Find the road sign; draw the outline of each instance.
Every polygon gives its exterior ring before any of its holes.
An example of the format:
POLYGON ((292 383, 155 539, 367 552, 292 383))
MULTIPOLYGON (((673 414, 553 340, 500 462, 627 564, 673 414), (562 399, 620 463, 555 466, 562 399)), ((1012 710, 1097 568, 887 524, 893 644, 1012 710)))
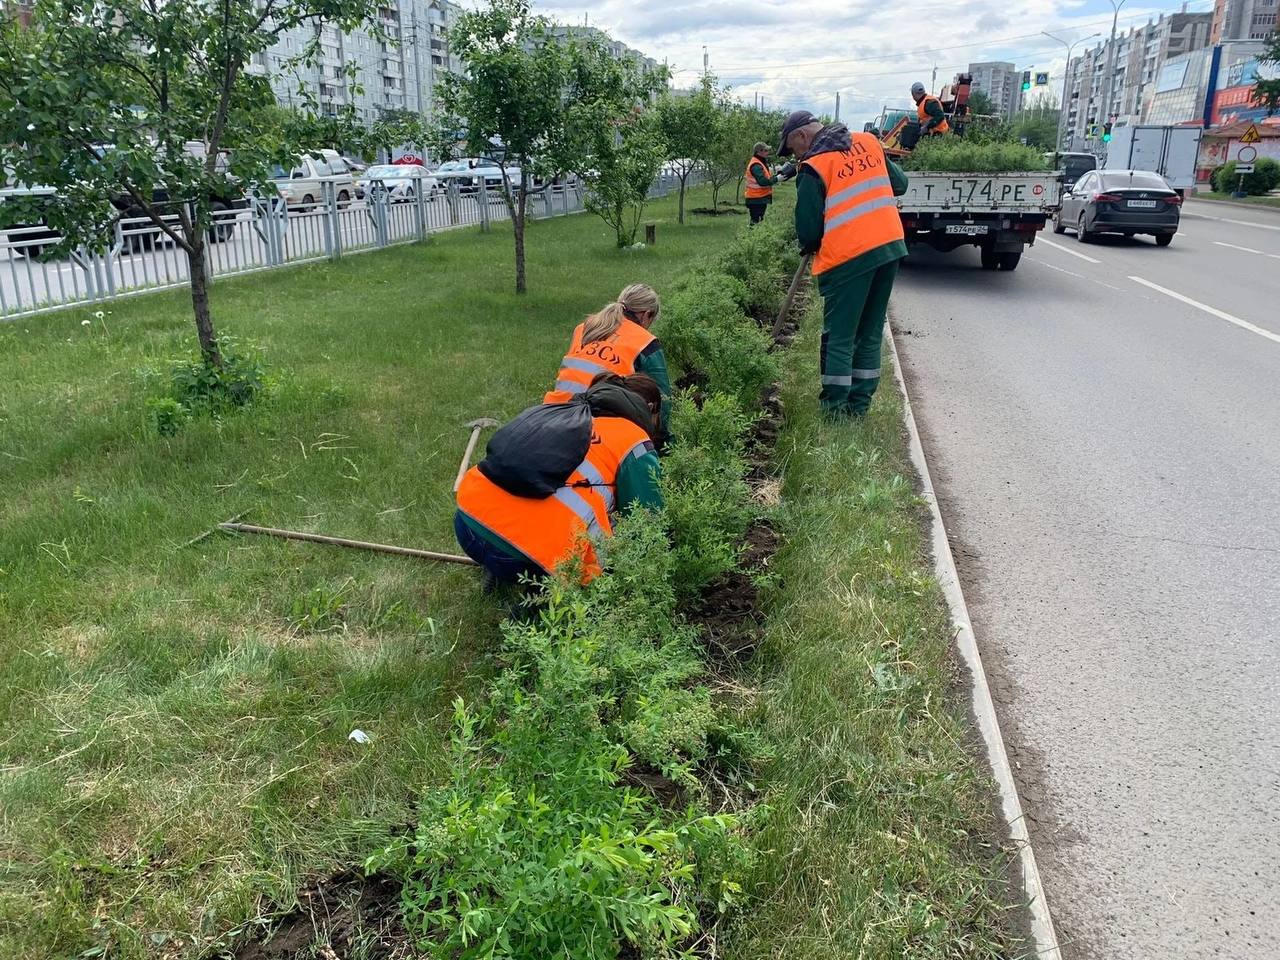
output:
POLYGON ((1035 86, 1046 86, 1049 82, 1049 73, 1045 72, 1037 72, 1035 75, 1035 86))
POLYGON ((1236 158, 1237 162, 1251 163, 1257 159, 1257 149, 1251 146, 1243 146, 1238 151, 1236 158))
POLYGON ((1235 170, 1236 174, 1254 173, 1254 163, 1237 163, 1235 170))
POLYGON ((1261 138, 1258 130, 1256 124, 1251 124, 1240 139, 1242 144, 1252 144, 1261 142, 1261 138))

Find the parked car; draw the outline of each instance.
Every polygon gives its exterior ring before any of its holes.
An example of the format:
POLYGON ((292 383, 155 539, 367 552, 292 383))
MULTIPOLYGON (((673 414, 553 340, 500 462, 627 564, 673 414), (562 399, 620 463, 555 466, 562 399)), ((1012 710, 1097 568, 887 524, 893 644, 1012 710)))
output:
POLYGON ((437 179, 420 165, 407 165, 388 164, 370 166, 356 183, 356 196, 363 199, 370 190, 373 180, 381 181, 387 189, 391 201, 396 202, 413 200, 419 191, 428 199, 434 198, 442 189, 437 179))
MULTIPOLYGON (((479 191, 482 177, 487 190, 498 197, 502 194, 503 171, 494 161, 483 158, 464 158, 445 162, 436 170, 434 175, 443 187, 453 182, 461 193, 475 193, 479 191)), ((521 173, 518 167, 506 167, 506 178, 513 188, 519 185, 521 173)))
POLYGON ((1049 163, 1051 169, 1063 171, 1062 182, 1065 189, 1071 187, 1086 173, 1097 168, 1097 157, 1093 154, 1085 152, 1051 152, 1044 153, 1045 160, 1049 163))
POLYGON ((1061 234, 1068 228, 1075 228, 1078 241, 1088 242, 1098 233, 1117 233, 1132 237, 1137 234, 1153 235, 1158 246, 1168 246, 1178 229, 1182 197, 1158 174, 1146 171, 1106 169, 1087 172, 1063 197, 1054 225, 1054 232, 1061 234))
POLYGON ((325 194, 323 184, 327 181, 333 183, 338 203, 345 207, 355 197, 355 183, 348 163, 337 151, 325 149, 316 154, 302 157, 297 166, 287 173, 278 166, 272 179, 279 194, 292 206, 309 209, 324 201, 325 194))

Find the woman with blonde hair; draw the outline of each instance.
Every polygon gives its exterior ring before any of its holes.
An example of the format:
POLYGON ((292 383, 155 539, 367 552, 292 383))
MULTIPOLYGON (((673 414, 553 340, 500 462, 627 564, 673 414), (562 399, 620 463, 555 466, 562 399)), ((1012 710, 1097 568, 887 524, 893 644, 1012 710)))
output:
POLYGON ((546 394, 544 403, 564 403, 586 390, 599 373, 610 373, 625 376, 638 373, 647 375, 657 384, 661 393, 661 423, 666 424, 669 411, 671 388, 667 366, 660 341, 648 331, 660 314, 659 295, 647 284, 633 283, 623 289, 615 301, 585 319, 574 331, 569 350, 563 359, 554 389, 546 394))

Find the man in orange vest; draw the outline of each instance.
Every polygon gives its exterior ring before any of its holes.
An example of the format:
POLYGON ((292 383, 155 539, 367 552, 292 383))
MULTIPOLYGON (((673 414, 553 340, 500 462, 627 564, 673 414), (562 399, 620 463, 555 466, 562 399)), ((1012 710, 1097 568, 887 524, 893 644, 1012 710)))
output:
POLYGON ((923 83, 916 81, 911 88, 911 95, 917 106, 921 135, 941 135, 951 131, 941 102, 938 97, 927 94, 923 83))
POLYGON ((779 156, 795 154, 799 162, 795 219, 797 236, 803 253, 814 255, 812 273, 824 301, 824 323, 821 347, 821 403, 824 413, 832 418, 859 417, 866 414, 880 378, 883 329, 888 303, 900 260, 908 254, 895 198, 906 192, 908 176, 886 156, 879 141, 869 133, 851 133, 842 123, 824 125, 806 110, 790 113, 783 126, 779 156))
POLYGON ((745 201, 752 225, 764 219, 768 206, 772 202, 773 186, 787 178, 790 165, 776 175, 767 161, 771 151, 769 145, 763 142, 758 142, 754 145, 752 157, 748 160, 745 176, 745 201))

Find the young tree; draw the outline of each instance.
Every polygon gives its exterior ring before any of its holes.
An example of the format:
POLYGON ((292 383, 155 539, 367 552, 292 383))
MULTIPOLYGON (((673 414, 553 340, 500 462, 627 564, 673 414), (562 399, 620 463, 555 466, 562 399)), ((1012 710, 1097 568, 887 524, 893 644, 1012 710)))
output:
POLYGON ((709 147, 704 167, 708 181, 712 188, 712 209, 718 210, 719 194, 728 184, 741 180, 753 145, 747 109, 731 101, 725 91, 717 100, 718 111, 714 129, 714 138, 709 147))
MULTIPOLYGON (((298 154, 325 145, 326 125, 311 125, 303 115, 278 110, 267 77, 245 71, 252 58, 272 47, 279 33, 301 23, 329 22, 350 30, 374 13, 377 0, 42 0, 26 30, 11 21, 0 24, 0 167, 12 168, 19 182, 51 186, 59 192, 40 208, 68 247, 82 242, 101 247, 110 239, 116 217, 112 197, 141 212, 186 255, 196 328, 205 362, 221 367, 222 361, 209 302, 206 255, 213 209, 219 199, 244 187, 267 186, 273 164, 291 164, 298 154)), ((298 60, 314 63, 319 36, 298 60)), ((9 219, 29 213, 19 204, 6 204, 9 219)))
POLYGON ((583 175, 588 187, 586 207, 614 228, 619 249, 634 243, 649 191, 666 155, 666 149, 653 111, 637 109, 628 116, 608 124, 597 125, 592 131, 593 143, 589 153, 590 162, 583 175))
MULTIPOLYGON (((1251 94, 1252 101, 1266 109, 1268 116, 1275 114, 1280 108, 1280 76, 1270 80, 1258 79, 1251 94)), ((1275 67, 1280 67, 1280 28, 1271 33, 1267 41, 1267 47, 1258 59, 1262 63, 1275 67)))
POLYGON ((667 146, 667 159, 675 169, 679 179, 678 222, 684 223, 686 189, 689 175, 707 160, 717 134, 718 113, 713 94, 712 80, 708 79, 697 91, 687 96, 665 95, 657 105, 659 126, 667 146))
POLYGON ((464 73, 447 75, 441 83, 442 128, 465 131, 467 147, 474 153, 491 157, 503 171, 503 195, 512 219, 515 248, 516 293, 526 292, 525 223, 528 200, 537 179, 547 180, 579 167, 589 139, 580 125, 597 121, 641 99, 661 81, 660 75, 645 77, 629 65, 615 62, 599 43, 565 42, 554 35, 552 21, 532 13, 529 0, 488 0, 487 6, 461 16, 451 35, 452 48, 465 64, 464 73), (508 170, 517 178, 514 190, 508 170))
POLYGON ((977 115, 995 115, 1000 113, 991 97, 983 90, 971 90, 967 103, 970 113, 977 115))

